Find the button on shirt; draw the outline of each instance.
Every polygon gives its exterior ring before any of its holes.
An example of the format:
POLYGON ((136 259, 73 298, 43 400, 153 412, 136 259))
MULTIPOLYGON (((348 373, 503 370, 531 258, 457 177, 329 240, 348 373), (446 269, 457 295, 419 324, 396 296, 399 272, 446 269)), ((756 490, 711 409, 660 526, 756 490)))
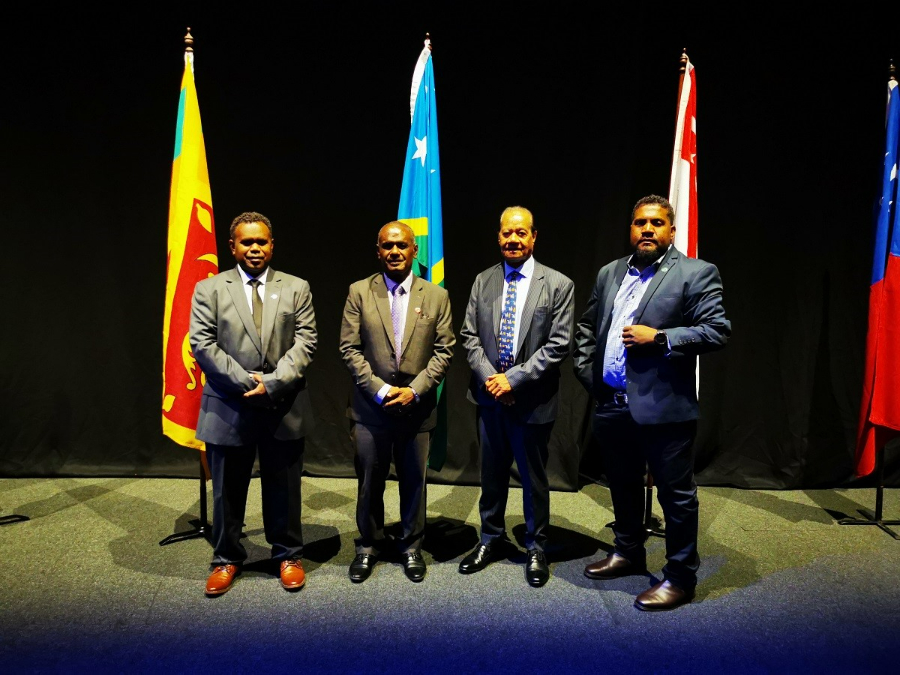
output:
MULTIPOLYGON (((388 294, 389 307, 393 311, 393 302, 401 302, 401 313, 400 328, 401 334, 405 334, 405 325, 411 288, 412 285, 413 275, 409 274, 404 281, 399 284, 390 279, 387 275, 383 275, 388 294), (398 285, 403 287, 405 292, 402 294, 396 294, 395 289, 398 285)), ((380 405, 392 385, 386 383, 376 394, 375 399, 380 405)), ((398 352, 402 349, 402 345, 396 345, 395 347, 398 352)))
POLYGON ((626 351, 622 338, 622 332, 625 326, 633 325, 636 310, 661 262, 669 250, 641 272, 631 264, 631 257, 628 262, 628 268, 615 298, 610 326, 608 331, 603 364, 603 382, 617 391, 625 391, 627 386, 625 360, 626 351))
POLYGON ((518 268, 510 266, 504 261, 504 276, 503 293, 502 297, 505 299, 509 284, 510 273, 514 271, 518 273, 516 284, 516 310, 514 323, 513 346, 513 359, 515 359, 518 349, 521 319, 534 271, 535 263, 534 258, 530 258, 518 268))

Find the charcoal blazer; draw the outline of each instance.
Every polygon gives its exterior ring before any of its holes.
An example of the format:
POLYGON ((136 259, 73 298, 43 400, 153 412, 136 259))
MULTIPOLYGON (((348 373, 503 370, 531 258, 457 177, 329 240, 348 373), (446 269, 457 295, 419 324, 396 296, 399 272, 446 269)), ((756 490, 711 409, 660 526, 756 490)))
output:
POLYGON ((239 271, 234 268, 197 283, 193 296, 190 326, 190 341, 193 353, 206 379, 203 391, 197 433, 198 439, 218 445, 234 446, 254 443, 260 427, 273 434, 276 439, 289 440, 304 437, 313 427, 313 414, 306 386, 305 373, 312 360, 317 344, 316 326, 309 284, 303 279, 269 268, 266 277, 261 336, 257 333, 239 271), (256 387, 250 372, 261 373, 267 395, 245 399, 242 394, 256 387))
POLYGON ((378 273, 350 285, 342 319, 340 338, 340 354, 351 375, 354 385, 347 413, 351 419, 365 424, 383 425, 398 418, 386 412, 374 397, 385 384, 398 387, 413 387, 420 400, 410 409, 408 422, 423 432, 432 429, 436 422, 437 388, 445 376, 450 364, 456 339, 453 329, 449 298, 447 290, 413 275, 405 324, 399 368, 396 361, 393 329, 388 291, 382 274, 378 273))
MULTIPOLYGON (((685 256, 672 246, 660 264, 635 312, 634 323, 665 331, 671 346, 669 355, 655 345, 635 347, 626 350, 626 370, 628 407, 635 421, 641 424, 659 424, 697 419, 699 411, 696 393, 696 355, 724 347, 731 332, 731 322, 725 318, 721 277, 716 267, 705 261, 685 256)), ((610 401, 613 392, 603 381, 603 361, 615 297, 626 273, 630 255, 607 264, 599 271, 586 309, 576 327, 574 361, 575 375, 598 402, 610 401)))
MULTIPOLYGON (((513 392, 515 403, 512 409, 522 423, 541 424, 555 421, 558 412, 559 366, 570 353, 574 316, 574 284, 570 278, 535 261, 534 270, 520 320, 515 363, 505 373, 513 392)), ((480 273, 473 282, 461 335, 472 373, 468 395, 469 400, 481 406, 495 407, 503 404, 495 400, 485 389, 486 379, 498 372, 500 325, 504 299, 504 264, 500 263, 480 273)))

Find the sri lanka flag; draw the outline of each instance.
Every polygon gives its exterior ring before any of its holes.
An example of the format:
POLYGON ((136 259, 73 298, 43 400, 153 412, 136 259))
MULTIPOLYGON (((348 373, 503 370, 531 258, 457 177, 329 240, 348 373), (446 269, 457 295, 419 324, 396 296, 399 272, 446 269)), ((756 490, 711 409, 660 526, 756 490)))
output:
MULTIPOLYGON (((437 285, 444 286, 444 267, 438 134, 433 64, 430 41, 427 37, 415 67, 412 81, 410 101, 411 128, 408 141, 398 214, 398 220, 408 224, 415 232, 418 254, 412 268, 415 274, 437 285)), ((443 382, 438 388, 437 425, 432 437, 428 466, 438 472, 442 467, 447 455, 447 414, 446 399, 442 396, 443 382)))
POLYGON ((891 439, 900 435, 900 321, 900 210, 897 203, 898 138, 900 138, 900 89, 892 73, 888 86, 888 105, 882 191, 875 231, 875 242, 869 302, 869 315, 866 350, 866 360, 859 428, 856 451, 856 474, 861 477, 870 474, 875 468, 876 454, 891 439))
POLYGON ((218 273, 218 265, 211 194, 199 108, 194 81, 192 39, 189 32, 186 38, 185 66, 179 101, 169 204, 167 269, 163 331, 163 380, 162 419, 163 433, 181 445, 203 450, 205 445, 195 437, 202 390, 205 379, 191 352, 188 333, 192 294, 196 282, 218 273))

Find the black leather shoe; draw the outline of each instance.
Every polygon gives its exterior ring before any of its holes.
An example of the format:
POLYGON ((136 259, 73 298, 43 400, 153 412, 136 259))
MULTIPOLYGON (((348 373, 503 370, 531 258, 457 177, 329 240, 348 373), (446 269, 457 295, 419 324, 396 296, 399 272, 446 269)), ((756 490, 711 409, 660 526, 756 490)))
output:
POLYGON ((492 562, 496 559, 495 553, 490 544, 479 544, 473 551, 463 558, 459 565, 459 572, 463 574, 475 573, 484 569, 492 562))
POLYGON ((694 590, 683 589, 673 584, 669 580, 665 580, 638 595, 634 603, 635 608, 644 611, 662 611, 671 610, 688 603, 694 598, 694 590))
POLYGON ((525 576, 528 583, 534 587, 541 587, 547 582, 550 576, 550 571, 543 551, 535 549, 529 549, 527 553, 528 559, 525 569, 525 576))
POLYGON ((419 582, 424 579, 426 572, 426 565, 423 558, 419 552, 410 552, 402 555, 402 560, 406 575, 412 582, 419 582))
POLYGON ((625 576, 646 573, 646 565, 634 563, 619 554, 614 552, 604 559, 597 561, 586 566, 584 570, 584 575, 589 578, 594 579, 613 579, 625 576))
POLYGON ((376 555, 363 553, 357 554, 349 568, 349 577, 351 581, 358 583, 365 581, 371 574, 377 559, 376 555))

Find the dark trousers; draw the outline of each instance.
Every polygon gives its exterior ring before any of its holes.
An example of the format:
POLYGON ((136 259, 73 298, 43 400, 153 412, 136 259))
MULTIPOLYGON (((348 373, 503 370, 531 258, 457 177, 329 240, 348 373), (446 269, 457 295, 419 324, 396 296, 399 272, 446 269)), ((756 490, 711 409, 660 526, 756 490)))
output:
POLYGON ((267 542, 272 546, 272 559, 279 560, 301 557, 303 547, 301 525, 301 478, 303 463, 304 438, 285 441, 269 438, 254 445, 240 446, 224 446, 207 443, 206 449, 213 485, 213 564, 241 564, 247 559, 247 553, 241 541, 248 491, 255 459, 258 452, 264 528, 267 542))
POLYGON ((515 461, 521 478, 526 529, 525 548, 543 550, 546 542, 546 529, 549 523, 549 509, 550 491, 546 469, 549 455, 548 445, 553 423, 541 424, 523 424, 507 406, 477 406, 477 419, 481 450, 481 483, 482 489, 479 505, 482 526, 481 543, 486 544, 505 536, 505 513, 508 497, 511 465, 515 461))
POLYGON ((644 542, 647 536, 644 527, 645 493, 645 474, 648 468, 657 489, 657 497, 664 513, 667 563, 663 569, 664 578, 682 588, 690 590, 696 586, 700 560, 697 549, 699 503, 694 479, 692 446, 696 433, 696 421, 651 425, 641 425, 635 422, 627 408, 611 403, 597 405, 593 422, 594 433, 600 445, 615 515, 615 551, 635 563, 643 564, 645 560, 644 542))
POLYGON ((356 552, 379 555, 385 547, 384 526, 384 491, 393 458, 398 481, 402 535, 397 547, 401 553, 418 552, 421 548, 426 519, 426 467, 431 434, 402 424, 379 426, 356 423, 351 428, 356 447, 355 466, 358 479, 358 494, 356 516, 359 537, 355 539, 356 552))

